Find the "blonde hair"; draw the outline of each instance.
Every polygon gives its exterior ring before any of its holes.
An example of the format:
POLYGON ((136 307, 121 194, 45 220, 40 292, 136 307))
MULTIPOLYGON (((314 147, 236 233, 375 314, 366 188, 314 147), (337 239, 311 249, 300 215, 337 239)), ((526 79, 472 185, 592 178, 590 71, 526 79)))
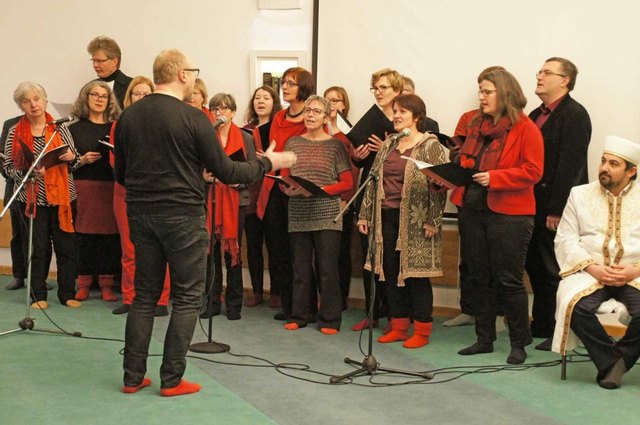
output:
POLYGON ((136 76, 131 82, 128 87, 126 92, 125 97, 123 104, 124 108, 126 108, 132 104, 131 95, 134 87, 140 84, 145 84, 149 86, 152 92, 156 91, 155 90, 155 86, 152 81, 148 78, 144 76, 136 76))
POLYGON ((189 63, 190 61, 186 54, 177 49, 167 49, 160 52, 156 57, 153 64, 153 79, 155 84, 167 84, 172 82, 177 78, 179 71, 189 67, 189 63))

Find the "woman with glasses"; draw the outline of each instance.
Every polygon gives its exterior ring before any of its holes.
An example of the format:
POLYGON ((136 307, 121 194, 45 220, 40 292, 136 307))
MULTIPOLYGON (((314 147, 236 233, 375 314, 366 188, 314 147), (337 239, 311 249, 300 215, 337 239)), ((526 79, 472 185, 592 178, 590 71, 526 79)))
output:
POLYGON ((120 108, 109 85, 101 81, 94 81, 83 86, 74 105, 74 115, 80 119, 68 127, 74 139, 76 147, 81 156, 81 167, 74 171, 74 176, 77 194, 77 213, 75 223, 76 236, 79 252, 77 285, 78 289, 75 298, 80 301, 86 300, 95 275, 97 275, 103 301, 116 301, 117 297, 112 290, 114 283, 114 274, 120 252, 118 229, 113 210, 114 188, 113 169, 109 161, 110 149, 99 141, 107 141, 113 123, 120 113, 120 108))
MULTIPOLYGON (((253 307, 262 304, 264 291, 264 259, 263 255, 264 233, 263 221, 257 215, 257 203, 262 181, 249 186, 249 202, 247 206, 245 221, 246 243, 248 265, 253 293, 251 297, 244 301, 244 306, 253 307)), ((259 141, 258 127, 272 121, 276 113, 282 110, 279 95, 272 87, 265 85, 255 90, 247 107, 245 118, 246 125, 242 128, 254 131, 254 139, 259 141)), ((255 145, 257 150, 262 150, 262 146, 255 145)))
MULTIPOLYGON (((275 308, 281 306, 282 310, 273 317, 277 320, 286 320, 291 313, 291 303, 292 273, 289 247, 287 213, 288 205, 288 198, 282 191, 275 187, 272 179, 264 179, 257 203, 257 215, 264 221, 265 240, 269 257, 269 267, 271 282, 271 295, 270 306, 275 308)), ((315 83, 310 72, 300 67, 288 68, 283 74, 282 83, 283 101, 289 104, 287 108, 276 113, 273 118, 269 134, 269 141, 275 141, 275 152, 283 151, 285 144, 290 138, 303 134, 306 130, 304 123, 303 109, 305 100, 315 92, 315 83)), ((261 141, 258 145, 263 146, 261 141)))
MULTIPOLYGON (((370 91, 374 96, 376 104, 382 111, 389 121, 393 121, 393 108, 392 103, 395 97, 401 94, 404 87, 404 80, 401 74, 394 70, 388 68, 384 68, 372 74, 370 84, 370 91)), ((386 296, 386 285, 380 283, 377 278, 373 308, 373 312, 369 311, 371 301, 370 272, 363 268, 363 281, 366 304, 366 316, 351 328, 355 331, 360 331, 369 327, 369 318, 373 318, 373 325, 377 327, 379 317, 387 316, 389 308, 386 296)), ((369 139, 369 143, 360 146, 354 151, 354 156, 357 160, 356 165, 362 169, 360 184, 368 177, 375 157, 383 142, 379 137, 372 135, 369 139)), ((368 236, 361 235, 362 261, 363 265, 367 260, 368 252, 368 236)), ((390 322, 384 330, 385 334, 390 331, 390 322)))
POLYGON ((531 343, 532 339, 529 323, 527 292, 523 282, 524 267, 528 245, 532 234, 535 209, 533 186, 542 177, 544 148, 541 133, 535 125, 522 111, 527 101, 517 80, 505 69, 496 69, 482 75, 478 92, 480 112, 469 124, 465 141, 461 147, 457 161, 462 167, 476 171, 470 184, 452 191, 451 201, 459 207, 458 215, 462 257, 478 286, 479 305, 475 320, 476 343, 459 351, 460 356, 492 352, 496 334, 495 324, 498 299, 502 303, 509 330, 511 351, 506 361, 511 364, 522 364, 527 356, 524 347, 531 343))
POLYGON ((285 329, 296 330, 307 325, 315 317, 315 312, 310 310, 311 291, 315 291, 314 274, 317 278, 321 297, 317 314, 317 323, 322 333, 329 335, 337 333, 340 329, 342 308, 339 282, 338 263, 342 223, 333 221, 340 209, 340 199, 339 194, 351 188, 353 183, 348 156, 342 142, 329 136, 325 131, 325 127, 330 120, 331 108, 330 102, 320 96, 312 95, 305 102, 303 110, 305 133, 288 140, 284 149, 296 153, 297 163, 289 170, 284 170, 282 174, 302 177, 320 187, 328 196, 314 196, 306 197, 298 190, 282 186, 282 191, 289 196, 288 222, 293 271, 293 300, 291 314, 285 329))
MULTIPOLYGON (((114 212, 120 235, 121 250, 122 252, 121 261, 122 273, 121 278, 122 304, 114 309, 112 313, 117 315, 127 314, 135 296, 134 280, 135 270, 135 250, 129 236, 129 224, 126 209, 126 189, 115 181, 114 190, 114 212)), ((153 83, 149 78, 142 76, 138 76, 133 79, 126 92, 124 103, 125 109, 147 96, 152 94, 156 88, 153 83)), ((167 273, 162 293, 156 308, 155 316, 167 316, 170 291, 170 285, 169 274, 167 273)), ((112 135, 111 141, 113 145, 116 143, 112 135)), ((113 154, 111 154, 111 164, 113 167, 113 154)))
POLYGON ((441 258, 442 244, 442 220, 446 194, 428 191, 430 180, 417 167, 413 161, 408 161, 406 157, 437 165, 445 162, 445 153, 436 136, 426 131, 426 106, 420 97, 411 94, 397 96, 392 102, 394 128, 397 133, 409 128, 410 135, 399 140, 396 146, 391 140, 386 140, 376 156, 373 166, 380 169, 378 182, 373 180, 368 184, 364 196, 358 222, 359 231, 364 235, 369 235, 375 225, 375 270, 371 270, 371 261, 367 259, 366 268, 377 275, 386 287, 386 292, 389 303, 391 331, 377 339, 381 344, 404 340, 403 346, 407 348, 417 348, 428 344, 432 328, 433 295, 430 278, 443 275, 441 258), (409 338, 409 328, 412 318, 414 323, 414 334, 409 338))
MULTIPOLYGON (((5 173, 16 182, 16 186, 21 182, 27 171, 32 165, 27 150, 37 157, 51 140, 47 152, 66 144, 68 150, 57 158, 63 162, 47 167, 41 166, 34 169, 35 183, 30 182, 21 188, 16 199, 20 211, 24 211, 23 234, 29 236, 29 219, 27 207, 29 201, 29 212, 34 206, 31 269, 32 309, 48 309, 46 283, 51 255, 50 249, 52 242, 56 256, 57 268, 58 298, 62 305, 72 308, 80 307, 80 303, 75 298, 75 282, 77 271, 77 249, 75 241, 73 219, 76 197, 76 192, 72 173, 80 164, 80 156, 75 149, 72 136, 65 124, 50 124, 54 119, 46 110, 48 101, 46 92, 41 85, 27 81, 19 84, 13 95, 14 101, 24 114, 15 126, 10 129, 6 139, 4 167, 5 173)), ((24 241, 24 253, 28 251, 28 236, 24 241)))
MULTIPOLYGON (((213 233, 216 239, 213 256, 218 258, 221 250, 224 255, 227 283, 224 297, 228 321, 241 319, 241 313, 243 294, 242 268, 240 254, 241 243, 247 206, 249 202, 249 192, 245 185, 234 184, 228 185, 216 180, 213 185, 215 204, 213 223, 213 233)), ((237 161, 248 161, 256 158, 254 142, 252 136, 241 130, 233 121, 237 110, 236 101, 232 95, 224 93, 218 93, 211 98, 209 104, 210 112, 214 120, 225 119, 224 123, 217 127, 218 138, 227 156, 237 161)), ((222 291, 222 275, 217 270, 214 280, 211 296, 213 297, 213 314, 219 314, 222 291)))
MULTIPOLYGON (((329 102, 331 106, 329 125, 329 132, 332 137, 341 141, 346 149, 351 171, 352 180, 353 182, 351 188, 340 194, 341 201, 341 205, 345 205, 351 198, 355 192, 359 170, 350 159, 354 156, 354 147, 347 137, 342 133, 337 124, 338 116, 338 111, 346 120, 350 107, 349 98, 346 91, 343 87, 333 86, 325 90, 324 96, 329 102)), ((350 287, 352 269, 351 258, 351 242, 356 209, 353 203, 343 216, 343 226, 341 234, 341 238, 339 260, 339 271, 342 309, 346 311, 350 287)))

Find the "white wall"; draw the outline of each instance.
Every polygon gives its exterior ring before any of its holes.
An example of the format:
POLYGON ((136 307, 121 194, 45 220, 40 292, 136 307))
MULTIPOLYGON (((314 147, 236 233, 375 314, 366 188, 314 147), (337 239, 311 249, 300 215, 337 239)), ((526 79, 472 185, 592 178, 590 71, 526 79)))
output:
POLYGON ((371 73, 385 67, 393 68, 415 79, 418 94, 424 98, 429 115, 438 121, 442 132, 451 134, 462 112, 476 107, 477 74, 489 65, 503 65, 516 76, 528 98, 527 112, 541 104, 534 92, 536 72, 549 56, 563 56, 573 61, 579 69, 576 87, 571 95, 586 107, 592 119, 593 131, 589 162, 591 178, 595 178, 604 136, 614 134, 640 142, 640 49, 636 46, 640 36, 640 28, 637 24, 637 3, 631 0, 616 0, 607 4, 586 2, 578 0, 542 0, 531 2, 500 0, 473 1, 409 0, 379 1, 363 0, 322 0, 320 4, 318 83, 320 91, 331 85, 342 85, 347 89, 353 105, 352 122, 356 121, 374 101, 368 90, 371 73))
POLYGON ((311 50, 312 18, 312 0, 302 0, 303 9, 297 10, 258 10, 257 0, 193 0, 182 2, 127 0, 110 0, 106 2, 91 0, 65 0, 46 2, 38 0, 24 0, 3 8, 0 14, 0 55, 3 59, 2 74, 0 81, 0 118, 5 119, 16 115, 20 112, 12 100, 13 89, 23 80, 32 80, 41 83, 48 92, 50 101, 73 102, 84 83, 95 78, 85 47, 93 37, 103 34, 116 39, 123 53, 122 69, 128 76, 145 75, 151 77, 153 59, 160 50, 167 48, 180 48, 187 52, 201 69, 201 77, 207 85, 210 95, 222 91, 234 94, 238 103, 237 123, 241 123, 245 107, 249 100, 249 50, 311 50))

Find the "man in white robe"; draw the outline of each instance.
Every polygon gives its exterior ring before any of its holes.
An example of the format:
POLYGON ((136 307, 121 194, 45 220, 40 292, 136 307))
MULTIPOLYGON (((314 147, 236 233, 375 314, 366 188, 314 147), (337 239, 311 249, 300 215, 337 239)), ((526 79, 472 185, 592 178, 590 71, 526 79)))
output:
POLYGON ((563 354, 576 346, 576 335, 584 344, 598 370, 597 381, 602 388, 613 389, 620 387, 623 374, 633 366, 640 356, 640 184, 636 182, 637 166, 640 162, 640 145, 615 136, 608 136, 599 168, 599 181, 573 188, 560 222, 555 240, 555 250, 560 267, 562 280, 557 293, 556 324, 552 350, 563 354), (622 302, 627 308, 631 319, 625 336, 616 343, 611 340, 595 315, 601 304, 612 298, 622 302))

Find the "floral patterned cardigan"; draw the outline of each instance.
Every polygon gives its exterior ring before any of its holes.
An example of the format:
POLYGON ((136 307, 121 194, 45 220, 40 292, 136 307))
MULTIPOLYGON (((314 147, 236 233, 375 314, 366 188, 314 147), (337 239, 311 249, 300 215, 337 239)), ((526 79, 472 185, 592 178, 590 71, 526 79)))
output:
MULTIPOLYGON (((398 286, 403 286, 406 278, 442 277, 442 219, 445 205, 446 193, 429 191, 429 179, 418 168, 414 162, 407 160, 406 164, 400 209, 399 235, 396 248, 400 253, 400 272, 398 278, 398 286), (438 229, 433 238, 425 238, 424 230, 427 225, 438 229)), ((376 207, 376 226, 375 273, 379 275, 380 280, 385 280, 382 261, 382 237, 381 206, 384 195, 383 186, 383 171, 381 166, 380 175, 377 185, 377 199, 373 199, 374 192, 373 188, 374 180, 371 181, 366 189, 359 215, 358 224, 365 224, 372 228, 372 210, 376 207)), ((445 163, 445 153, 436 136, 426 132, 421 139, 414 147, 411 154, 412 158, 434 165, 445 163)), ((376 156, 372 169, 376 169, 389 150, 390 144, 387 139, 376 156)), ((366 258, 365 269, 371 270, 370 258, 366 258)))

